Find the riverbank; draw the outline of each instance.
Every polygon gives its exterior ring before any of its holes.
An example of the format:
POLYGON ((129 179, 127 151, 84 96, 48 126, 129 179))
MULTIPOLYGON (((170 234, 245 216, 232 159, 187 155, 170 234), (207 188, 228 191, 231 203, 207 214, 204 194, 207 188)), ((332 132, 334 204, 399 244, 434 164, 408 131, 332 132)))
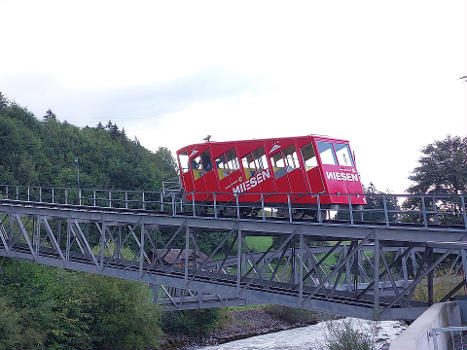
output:
POLYGON ((325 314, 288 308, 277 306, 261 306, 261 307, 230 309, 227 313, 225 319, 220 322, 219 326, 205 335, 191 337, 182 335, 169 335, 165 336, 161 343, 160 348, 169 349, 179 349, 220 344, 232 341, 251 337, 315 324, 327 319, 332 319, 329 315, 325 314))

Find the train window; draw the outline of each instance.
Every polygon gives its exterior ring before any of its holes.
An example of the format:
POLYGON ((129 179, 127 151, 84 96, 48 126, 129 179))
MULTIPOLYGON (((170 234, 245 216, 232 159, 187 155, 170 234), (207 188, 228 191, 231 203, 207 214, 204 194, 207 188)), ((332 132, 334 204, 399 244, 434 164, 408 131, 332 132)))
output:
POLYGON ((284 157, 287 164, 287 172, 293 171, 292 170, 300 167, 298 160, 297 154, 293 145, 291 145, 284 150, 284 157))
POLYGON ((337 161, 335 153, 331 143, 329 142, 321 141, 317 141, 321 162, 324 164, 337 165, 337 161))
POLYGON ((179 160, 181 168, 182 173, 186 173, 189 169, 189 158, 187 152, 183 152, 185 153, 179 154, 179 160))
POLYGON ((222 179, 229 175, 232 172, 239 169, 239 165, 235 150, 233 149, 228 152, 222 155, 215 160, 218 173, 220 179, 222 179))
POLYGON ((242 158, 242 163, 244 170, 246 179, 248 179, 255 174, 259 170, 267 169, 268 166, 266 156, 264 152, 264 148, 261 147, 248 154, 242 158))
POLYGON ((317 166, 317 162, 316 155, 314 151, 313 145, 311 143, 301 148, 301 151, 305 165, 305 167, 307 171, 317 166))
POLYGON ((205 151, 199 156, 192 159, 190 165, 194 175, 195 180, 196 180, 205 175, 205 174, 213 169, 209 151, 205 151))
POLYGON ((347 144, 335 143, 334 145, 339 163, 340 165, 347 166, 353 166, 353 161, 350 152, 349 147, 347 144))
POLYGON ((287 173, 284 160, 283 157, 282 152, 277 153, 271 157, 271 162, 273 167, 274 173, 275 178, 278 179, 285 175, 287 173))

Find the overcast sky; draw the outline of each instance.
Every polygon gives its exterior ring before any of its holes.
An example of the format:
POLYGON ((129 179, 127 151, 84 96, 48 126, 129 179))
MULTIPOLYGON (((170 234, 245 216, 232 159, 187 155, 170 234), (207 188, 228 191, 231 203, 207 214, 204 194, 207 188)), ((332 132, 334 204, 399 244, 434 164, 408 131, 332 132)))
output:
POLYGON ((373 182, 380 191, 404 192, 410 183, 407 178, 416 165, 422 146, 449 135, 466 135, 466 111, 465 96, 467 84, 457 78, 467 74, 465 48, 466 37, 465 0, 379 0, 289 1, 43 1, 0 0, 0 91, 41 117, 50 107, 60 119, 81 126, 112 120, 125 129, 131 138, 136 136, 144 146, 152 150, 164 145, 174 152, 187 144, 200 142, 209 133, 215 141, 319 134, 348 139, 356 154, 358 168, 364 183, 373 182))

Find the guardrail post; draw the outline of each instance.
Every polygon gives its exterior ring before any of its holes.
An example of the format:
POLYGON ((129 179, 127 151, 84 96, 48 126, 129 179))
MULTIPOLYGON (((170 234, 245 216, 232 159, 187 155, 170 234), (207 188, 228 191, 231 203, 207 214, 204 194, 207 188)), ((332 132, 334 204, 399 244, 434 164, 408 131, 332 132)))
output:
POLYGON ((52 203, 55 203, 55 198, 54 187, 53 189, 52 187, 51 192, 52 203))
POLYGON ((426 209, 425 202, 425 198, 422 194, 421 198, 422 210, 422 211, 424 227, 427 227, 427 220, 426 209))
POLYGON ((17 185, 16 187, 16 200, 20 199, 19 198, 19 189, 17 185))
POLYGON ((465 196, 461 195, 461 203, 463 214, 464 225, 467 230, 467 216, 464 197, 465 196))
POLYGON ((163 196, 163 192, 160 192, 160 210, 163 211, 164 209, 163 196))
POLYGON ((193 191, 192 193, 192 216, 196 217, 194 216, 196 216, 195 205, 195 198, 194 194, 195 195, 193 191))
POLYGON ((386 195, 384 194, 382 195, 383 201, 383 205, 385 218, 385 222, 386 226, 389 226, 389 224, 388 211, 387 206, 386 195))
POLYGON ((213 206, 214 204, 213 210, 214 208, 214 216, 217 220, 217 208, 216 193, 213 193, 213 199, 214 203, 213 206))
POLYGON ((64 192, 65 196, 65 204, 68 204, 68 189, 65 189, 65 194, 64 192))
POLYGON ((261 200, 262 216, 262 220, 265 220, 265 213, 264 200, 264 196, 262 192, 261 195, 261 200))
POLYGON ((348 195, 348 199, 349 215, 351 225, 354 225, 354 222, 353 213, 351 199, 351 195, 348 195))
POLYGON ((82 190, 80 189, 79 188, 78 193, 79 205, 82 205, 82 190))
POLYGON ((27 190, 27 201, 30 201, 30 188, 28 185, 27 190))
POLYGON ((9 198, 9 188, 7 184, 6 186, 6 191, 5 189, 6 197, 8 200, 9 198))
POLYGON ((238 298, 240 296, 241 278, 241 270, 242 244, 242 233, 241 229, 238 229, 237 232, 237 275, 236 273, 237 294, 238 298))
POLYGON ((434 196, 432 197, 433 203, 433 208, 435 224, 437 225, 439 224, 438 211, 437 213, 436 197, 434 196))
POLYGON ((111 190, 108 191, 108 196, 109 206, 111 209, 112 205, 112 199, 111 190))
POLYGON ((175 216, 176 214, 175 202, 174 197, 174 193, 171 193, 171 198, 172 212, 172 216, 175 216))
POLYGON ((142 191, 142 209, 145 210, 146 208, 145 197, 145 193, 146 192, 142 191))
POLYGON ((93 190, 93 205, 96 206, 96 190, 93 190))
POLYGON ((287 197, 288 205, 289 221, 290 222, 292 222, 293 221, 292 216, 291 204, 290 199, 290 194, 288 194, 287 197))
POLYGON ((129 192, 125 191, 125 208, 128 209, 128 193, 129 192))
POLYGON ((317 200, 318 220, 319 223, 322 223, 321 206, 320 203, 320 195, 318 192, 317 196, 317 200))
POLYGON ((236 204, 237 218, 238 219, 240 219, 240 210, 239 206, 238 193, 235 193, 236 204))
POLYGON ((42 202, 42 189, 43 188, 39 187, 39 202, 42 202))

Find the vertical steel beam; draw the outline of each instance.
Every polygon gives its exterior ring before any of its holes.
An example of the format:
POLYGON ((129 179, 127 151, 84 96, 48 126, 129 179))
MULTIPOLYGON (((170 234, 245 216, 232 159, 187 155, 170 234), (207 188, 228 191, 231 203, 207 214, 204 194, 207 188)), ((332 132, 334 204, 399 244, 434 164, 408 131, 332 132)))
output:
POLYGON ((143 273, 144 252, 145 235, 144 232, 145 229, 144 222, 141 222, 140 231, 140 245, 139 264, 139 270, 140 278, 142 277, 143 273))
MULTIPOLYGON (((430 271, 428 274, 428 287, 427 285, 428 293, 428 304, 431 306, 433 303, 433 271, 430 271)), ((428 249, 428 263, 430 267, 433 263, 433 249, 434 248, 430 247, 428 249)))
POLYGON ((104 220, 101 220, 101 238, 100 257, 100 271, 102 271, 104 267, 104 253, 106 240, 105 235, 105 231, 106 229, 104 220))
MULTIPOLYGON (((190 231, 188 223, 186 224, 185 237, 185 260, 184 273, 185 289, 188 283, 188 274, 189 254, 189 241, 190 231)), ((195 257, 194 257, 195 259, 197 258, 195 257)))
POLYGON ((67 222, 67 226, 66 249, 65 260, 68 261, 69 261, 70 254, 71 236, 71 217, 69 216, 66 222, 67 222))
POLYGON ((406 255, 405 255, 403 256, 402 257, 402 266, 404 282, 404 288, 407 288, 408 286, 408 274, 407 261, 408 259, 406 255))
MULTIPOLYGON (((373 271, 374 279, 374 305, 373 310, 374 316, 374 320, 378 320, 379 314, 379 291, 380 293, 379 286, 379 257, 380 259, 379 253, 380 255, 379 240, 378 233, 374 231, 374 273, 373 271)), ((384 212, 387 214, 387 211, 384 212)), ((385 198, 384 196, 383 194, 383 198, 385 198)))
POLYGON ((241 275, 242 267, 242 263, 241 265, 242 259, 242 232, 240 228, 238 228, 237 233, 237 271, 236 275, 237 281, 236 279, 237 292, 237 296, 241 295, 240 294, 240 287, 241 279, 242 273, 241 275))
POLYGON ((299 271, 299 301, 298 305, 300 306, 303 300, 303 285, 304 283, 303 278, 303 274, 304 256, 305 252, 304 245, 304 238, 302 233, 300 233, 299 238, 299 264, 300 262, 299 271))

